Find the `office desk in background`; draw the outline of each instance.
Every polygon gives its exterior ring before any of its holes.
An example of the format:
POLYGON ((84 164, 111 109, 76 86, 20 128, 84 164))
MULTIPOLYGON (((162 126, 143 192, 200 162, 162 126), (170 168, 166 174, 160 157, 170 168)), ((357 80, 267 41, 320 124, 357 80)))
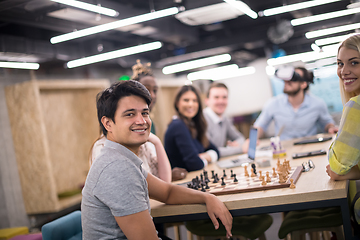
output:
MULTIPOLYGON (((282 164, 283 159, 290 160, 290 167, 301 166, 302 163, 311 159, 316 167, 308 172, 303 172, 297 182, 295 189, 285 188, 251 192, 223 195, 217 197, 227 206, 233 216, 249 215, 265 213, 269 213, 325 207, 341 206, 345 239, 352 239, 352 234, 347 196, 348 188, 348 181, 334 181, 330 180, 325 170, 328 163, 327 155, 316 156, 297 159, 291 159, 293 153, 313 151, 323 149, 327 152, 332 140, 319 143, 300 145, 292 145, 296 140, 282 141, 283 148, 286 149, 287 156, 280 159, 282 164)), ((200 204, 180 205, 166 205, 151 199, 151 214, 155 222, 179 222, 183 221, 204 219, 208 218, 205 206, 200 204)), ((190 172, 185 179, 174 183, 186 182, 199 175, 203 170, 190 172)), ((263 168, 256 168, 259 170, 272 172, 272 167, 276 167, 277 159, 271 159, 271 167, 263 168)), ((218 174, 223 172, 216 164, 211 164, 206 167, 207 171, 215 170, 218 174)), ((269 145, 269 140, 261 140, 258 148, 269 145)), ((320 134, 319 136, 330 136, 320 134)))

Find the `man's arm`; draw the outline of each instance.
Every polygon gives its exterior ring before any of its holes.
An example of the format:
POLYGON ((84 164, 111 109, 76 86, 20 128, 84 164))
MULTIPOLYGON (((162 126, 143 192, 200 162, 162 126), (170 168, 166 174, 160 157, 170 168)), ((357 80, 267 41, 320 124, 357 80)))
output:
POLYGON ((262 138, 264 135, 264 131, 262 127, 258 126, 254 126, 254 129, 255 127, 258 131, 257 130, 258 139, 262 138))
POLYGON ((124 233, 126 237, 130 240, 134 239, 135 240, 140 239, 159 240, 158 236, 157 236, 155 227, 149 212, 150 211, 147 210, 133 214, 121 217, 115 217, 116 221, 118 224, 120 228, 124 233))
POLYGON ((206 204, 207 212, 215 227, 215 229, 219 229, 219 224, 217 218, 219 218, 225 227, 227 232, 226 236, 231 238, 232 218, 230 213, 224 204, 215 196, 211 194, 198 191, 181 186, 175 185, 170 183, 166 183, 155 177, 149 174, 147 178, 149 193, 150 198, 163 202, 167 204, 206 204))

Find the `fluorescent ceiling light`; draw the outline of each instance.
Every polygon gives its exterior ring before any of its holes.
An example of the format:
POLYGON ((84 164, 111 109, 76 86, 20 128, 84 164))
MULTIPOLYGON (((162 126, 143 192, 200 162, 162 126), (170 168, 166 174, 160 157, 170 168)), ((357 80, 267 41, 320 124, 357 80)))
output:
POLYGON ((254 19, 256 19, 258 17, 257 13, 252 10, 248 5, 241 1, 233 0, 224 0, 225 2, 238 9, 250 17, 254 19))
POLYGON ((118 16, 120 14, 118 12, 112 9, 107 8, 91 4, 75 0, 50 0, 52 1, 67 5, 74 7, 83 9, 89 11, 95 12, 101 14, 109 16, 114 17, 118 16))
POLYGON ((256 71, 255 67, 251 67, 253 66, 249 67, 239 68, 237 70, 225 72, 218 72, 211 77, 211 80, 219 80, 224 79, 231 78, 248 75, 254 74, 256 71))
POLYGON ((294 26, 296 26, 314 22, 330 19, 348 15, 355 14, 360 12, 360 8, 356 8, 352 9, 349 9, 333 12, 322 14, 311 16, 295 19, 291 20, 291 24, 294 26))
POLYGON ((305 33, 305 37, 309 39, 323 36, 337 33, 347 31, 356 29, 360 28, 360 23, 353 23, 355 24, 344 25, 336 27, 324 29, 313 31, 305 33))
POLYGON ((178 8, 173 7, 166 9, 162 10, 144 14, 112 22, 88 28, 74 32, 69 33, 57 36, 50 39, 50 43, 54 44, 74 39, 94 34, 114 29, 129 25, 147 21, 176 14, 179 12, 178 8))
POLYGON ((214 56, 197 60, 190 61, 182 63, 164 67, 161 71, 165 74, 169 74, 188 70, 197 68, 211 65, 226 62, 231 60, 231 58, 230 54, 221 54, 223 55, 214 56))
POLYGON ((31 69, 36 70, 38 69, 40 65, 37 63, 31 63, 13 62, 0 62, 0 68, 8 68, 25 69, 31 69))
POLYGON ((70 61, 66 64, 68 68, 72 68, 90 64, 108 60, 125 56, 132 55, 138 53, 149 51, 161 48, 162 44, 163 43, 156 41, 158 42, 154 42, 140 45, 122 49, 106 53, 104 53, 92 56, 79 59, 70 61))
POLYGON ((349 37, 359 33, 352 33, 350 34, 349 34, 333 37, 321 39, 315 40, 315 44, 319 46, 321 46, 335 43, 339 43, 343 41, 349 37))
POLYGON ((240 68, 235 64, 231 64, 231 65, 224 66, 210 69, 206 70, 199 71, 190 73, 187 75, 188 80, 193 81, 193 80, 206 79, 211 79, 213 75, 218 74, 218 72, 225 73, 223 72, 231 71, 235 71, 240 68))
POLYGON ((314 61, 320 59, 336 56, 337 52, 336 47, 338 46, 337 44, 328 47, 322 48, 322 52, 318 52, 314 51, 301 53, 297 54, 289 55, 281 57, 268 59, 267 61, 268 65, 273 66, 280 65, 288 63, 301 61, 304 62, 309 62, 314 61))
POLYGON ((313 51, 320 52, 320 50, 321 50, 319 46, 314 43, 312 45, 311 43, 311 48, 313 51))
POLYGON ((307 8, 325 4, 334 2, 338 1, 342 1, 340 0, 314 0, 312 1, 301 2, 293 4, 292 4, 274 8, 268 9, 263 11, 263 15, 266 16, 270 16, 283 13, 307 8))

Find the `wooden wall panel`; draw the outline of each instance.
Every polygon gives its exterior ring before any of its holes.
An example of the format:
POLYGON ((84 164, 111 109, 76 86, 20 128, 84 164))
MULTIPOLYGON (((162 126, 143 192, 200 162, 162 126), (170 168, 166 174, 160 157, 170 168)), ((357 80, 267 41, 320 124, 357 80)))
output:
POLYGON ((42 116, 42 112, 40 108, 40 97, 36 82, 30 81, 5 88, 9 118, 11 126, 15 151, 21 184, 26 212, 42 212, 50 211, 57 206, 57 197, 55 189, 55 182, 52 176, 53 172, 49 160, 50 156, 47 141, 46 130, 43 124, 42 116))
POLYGON ((27 213, 32 214, 50 212, 55 212, 80 202, 81 196, 73 196, 66 199, 59 199, 57 194, 76 189, 79 189, 84 182, 89 167, 88 160, 88 154, 93 142, 99 136, 99 128, 96 115, 96 94, 110 85, 107 80, 98 81, 88 80, 78 81, 31 81, 6 87, 6 96, 10 122, 25 206, 27 213))
POLYGON ((65 89, 63 90, 41 90, 41 102, 44 113, 44 122, 46 127, 48 140, 50 149, 50 158, 54 171, 54 175, 57 188, 57 193, 78 189, 84 183, 89 166, 88 159, 88 153, 93 142, 98 136, 99 128, 97 120, 96 105, 95 98, 100 89, 93 89, 89 90, 77 89, 71 90, 65 89))

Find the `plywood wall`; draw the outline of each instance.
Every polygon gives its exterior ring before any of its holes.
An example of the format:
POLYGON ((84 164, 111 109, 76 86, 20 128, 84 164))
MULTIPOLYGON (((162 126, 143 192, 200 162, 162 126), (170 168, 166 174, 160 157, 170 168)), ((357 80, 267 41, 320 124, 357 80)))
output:
POLYGON ((89 167, 88 162, 88 154, 93 141, 97 138, 99 131, 96 114, 96 94, 109 85, 109 81, 31 81, 6 87, 6 97, 10 121, 24 200, 27 213, 37 213, 58 211, 62 207, 67 207, 58 200, 58 194, 80 188, 84 182, 89 167))

